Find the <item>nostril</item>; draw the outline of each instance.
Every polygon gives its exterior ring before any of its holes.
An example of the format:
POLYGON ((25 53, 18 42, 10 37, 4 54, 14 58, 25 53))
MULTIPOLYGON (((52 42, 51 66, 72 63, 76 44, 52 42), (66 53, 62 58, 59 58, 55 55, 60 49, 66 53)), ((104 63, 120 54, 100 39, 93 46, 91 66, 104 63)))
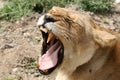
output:
POLYGON ((55 22, 56 20, 50 16, 49 15, 45 15, 45 19, 44 17, 45 21, 46 22, 55 22))

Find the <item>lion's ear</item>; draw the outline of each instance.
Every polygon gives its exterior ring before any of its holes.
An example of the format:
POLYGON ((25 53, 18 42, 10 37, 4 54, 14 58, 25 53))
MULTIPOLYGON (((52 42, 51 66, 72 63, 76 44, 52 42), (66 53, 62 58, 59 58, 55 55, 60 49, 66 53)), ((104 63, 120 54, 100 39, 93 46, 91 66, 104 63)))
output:
POLYGON ((106 31, 102 30, 94 29, 93 31, 94 39, 99 45, 103 47, 108 47, 106 46, 111 47, 114 45, 115 45, 116 41, 116 36, 106 31))

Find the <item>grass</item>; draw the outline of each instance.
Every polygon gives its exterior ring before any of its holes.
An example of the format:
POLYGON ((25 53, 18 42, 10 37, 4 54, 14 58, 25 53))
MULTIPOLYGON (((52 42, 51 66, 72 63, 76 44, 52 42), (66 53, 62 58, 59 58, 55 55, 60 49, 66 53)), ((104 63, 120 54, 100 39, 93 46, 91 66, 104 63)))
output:
POLYGON ((21 75, 22 74, 15 74, 14 76, 12 75, 4 77, 4 79, 2 80, 22 80, 21 75))
POLYGON ((76 4, 82 8, 83 10, 90 11, 97 13, 101 13, 102 11, 102 13, 110 11, 112 7, 112 4, 114 0, 7 0, 8 2, 7 6, 6 4, 1 10, 0 8, 0 20, 4 20, 15 21, 19 19, 23 16, 29 15, 35 12, 40 12, 38 13, 46 12, 54 6, 57 6, 64 7, 69 4, 76 4))
POLYGON ((36 37, 33 41, 34 46, 35 45, 40 43, 39 42, 41 41, 41 38, 36 37))
POLYGON ((6 5, 1 9, 0 10, 0 20, 4 20, 15 21, 21 18, 22 16, 29 15, 35 12, 39 12, 40 13, 48 11, 51 7, 55 6, 59 6, 63 7, 72 0, 8 0, 8 4, 6 5))
POLYGON ((5 7, 1 9, 0 12, 0 19, 4 20, 2 19, 14 21, 21 18, 22 16, 31 14, 32 12, 32 10, 28 8, 30 8, 29 4, 26 4, 29 2, 27 0, 23 2, 23 0, 11 0, 8 4, 4 6, 5 7))
POLYGON ((17 80, 17 79, 13 77, 9 78, 11 77, 8 77, 4 79, 7 80, 17 80))
POLYGON ((80 6, 83 10, 90 11, 96 13, 105 13, 110 12, 113 6, 113 2, 116 0, 81 0, 79 4, 82 4, 80 6))
POLYGON ((29 69, 36 69, 37 67, 35 62, 31 62, 27 67, 29 69))

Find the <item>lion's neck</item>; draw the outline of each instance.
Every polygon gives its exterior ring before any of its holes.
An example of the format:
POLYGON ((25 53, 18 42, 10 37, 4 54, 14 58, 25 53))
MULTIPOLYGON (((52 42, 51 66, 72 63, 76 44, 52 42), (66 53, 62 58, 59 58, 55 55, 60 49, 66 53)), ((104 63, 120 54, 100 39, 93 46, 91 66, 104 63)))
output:
POLYGON ((109 59, 112 54, 108 53, 110 52, 109 48, 108 51, 106 47, 104 50, 102 49, 103 50, 99 49, 97 50, 96 53, 90 61, 86 64, 84 65, 88 65, 91 69, 92 71, 92 68, 95 72, 96 71, 98 70, 106 64, 103 63, 106 63, 109 59))
POLYGON ((107 48, 106 49, 101 51, 99 48, 96 52, 96 53, 91 60, 87 63, 81 66, 79 66, 71 76, 71 80, 75 80, 73 79, 79 80, 104 80, 106 76, 107 78, 109 75, 114 73, 114 69, 116 64, 115 64, 113 59, 111 59, 112 54, 109 53, 109 49, 108 51, 107 48), (78 77, 77 79, 75 78, 78 77), (98 78, 99 76, 99 79, 98 78))

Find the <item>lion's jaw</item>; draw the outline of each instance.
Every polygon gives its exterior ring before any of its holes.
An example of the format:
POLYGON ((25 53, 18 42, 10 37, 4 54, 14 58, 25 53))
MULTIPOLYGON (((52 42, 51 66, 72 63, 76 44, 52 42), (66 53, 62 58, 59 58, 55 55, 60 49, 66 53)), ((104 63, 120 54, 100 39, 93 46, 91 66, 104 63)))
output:
POLYGON ((79 17, 77 18, 76 14, 71 16, 67 14, 69 13, 66 9, 54 7, 52 10, 50 10, 48 14, 46 14, 39 18, 37 25, 43 27, 48 30, 52 32, 62 43, 64 47, 64 58, 62 64, 64 65, 61 65, 60 69, 62 69, 67 70, 70 74, 70 70, 72 74, 72 70, 73 71, 79 66, 89 61, 92 57, 96 49, 97 48, 95 44, 92 40, 92 36, 88 36, 91 34, 84 32, 87 30, 85 26, 84 28, 84 24, 82 25, 80 25, 83 23, 79 22, 78 21, 79 21, 79 17), (70 59, 73 58, 75 59, 70 59), (69 64, 69 69, 68 67, 69 64), (81 23, 79 24, 77 23, 81 23), (77 58, 76 56, 77 54, 77 58), (61 10, 63 11, 60 11, 61 10), (79 62, 76 62, 77 61, 79 62))

